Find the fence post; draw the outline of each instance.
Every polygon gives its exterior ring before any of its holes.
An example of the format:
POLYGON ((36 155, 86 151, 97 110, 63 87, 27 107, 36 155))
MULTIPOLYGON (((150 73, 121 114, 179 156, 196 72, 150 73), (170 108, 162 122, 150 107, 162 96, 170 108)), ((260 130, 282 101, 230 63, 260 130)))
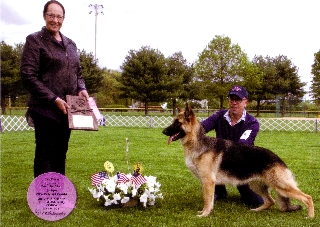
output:
POLYGON ((150 118, 150 128, 153 128, 153 120, 151 115, 150 118))
POLYGON ((319 125, 318 120, 317 118, 315 123, 316 123, 315 131, 318 132, 318 123, 319 125))

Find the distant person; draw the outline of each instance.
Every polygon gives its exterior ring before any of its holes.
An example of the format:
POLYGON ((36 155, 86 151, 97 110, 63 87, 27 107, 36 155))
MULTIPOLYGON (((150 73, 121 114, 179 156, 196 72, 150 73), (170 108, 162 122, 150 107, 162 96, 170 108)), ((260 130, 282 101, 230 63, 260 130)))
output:
POLYGON ((20 72, 23 84, 26 89, 30 94, 26 116, 28 123, 34 125, 35 133, 35 141, 36 145, 34 163, 34 178, 46 172, 56 172, 65 175, 65 163, 69 140, 71 132, 68 125, 67 110, 69 107, 66 101, 66 95, 77 95, 85 97, 88 101, 89 97, 86 89, 84 79, 81 73, 80 63, 76 45, 72 40, 63 35, 60 31, 65 18, 65 10, 63 5, 57 1, 49 1, 44 5, 43 16, 46 25, 41 30, 27 36, 22 55, 20 72))
MULTIPOLYGON (((207 133, 208 132, 214 129, 216 133, 216 137, 250 145, 254 145, 254 141, 258 133, 260 128, 259 123, 256 118, 249 114, 245 109, 248 103, 248 93, 244 87, 240 86, 233 86, 230 90, 228 96, 229 105, 229 109, 223 109, 207 118, 201 123, 207 133)), ((252 206, 257 206, 263 204, 263 199, 250 189, 248 184, 237 186, 237 188, 241 195, 241 201, 247 205, 252 206)), ((227 195, 226 187, 223 185, 217 185, 215 188, 215 199, 224 199, 227 195)))

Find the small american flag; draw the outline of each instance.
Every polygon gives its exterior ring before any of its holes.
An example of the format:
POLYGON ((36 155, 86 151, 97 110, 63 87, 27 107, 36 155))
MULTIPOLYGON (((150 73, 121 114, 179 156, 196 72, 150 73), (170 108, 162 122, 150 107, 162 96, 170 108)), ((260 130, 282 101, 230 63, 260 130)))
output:
POLYGON ((99 184, 105 179, 109 179, 109 178, 108 174, 104 171, 96 173, 91 176, 92 185, 95 186, 99 184))
POLYGON ((118 181, 119 185, 121 183, 127 183, 125 182, 129 181, 129 179, 125 174, 121 172, 117 172, 118 181))
POLYGON ((147 181, 146 180, 142 175, 141 175, 135 172, 132 177, 133 178, 131 178, 136 187, 138 187, 147 181))

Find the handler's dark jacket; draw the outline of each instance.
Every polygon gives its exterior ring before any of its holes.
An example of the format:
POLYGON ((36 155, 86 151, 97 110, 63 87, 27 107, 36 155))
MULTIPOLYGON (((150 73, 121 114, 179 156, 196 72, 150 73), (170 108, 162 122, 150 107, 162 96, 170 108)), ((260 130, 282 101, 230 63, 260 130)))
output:
POLYGON ((233 126, 230 125, 228 121, 224 118, 224 114, 229 110, 222 110, 212 115, 203 121, 201 123, 207 133, 208 132, 215 129, 216 133, 216 137, 233 141, 250 145, 254 145, 255 139, 259 131, 260 127, 258 120, 247 112, 246 115, 245 120, 242 120, 238 123, 233 126))
POLYGON ((55 99, 58 97, 66 101, 66 95, 77 95, 82 90, 86 89, 84 81, 81 72, 81 68, 78 54, 76 44, 70 39, 61 34, 63 44, 62 46, 44 26, 41 31, 32 34, 27 36, 22 55, 20 71, 22 82, 24 86, 30 94, 30 97, 28 103, 29 109, 43 115, 59 121, 63 115, 63 114, 54 103, 55 99))

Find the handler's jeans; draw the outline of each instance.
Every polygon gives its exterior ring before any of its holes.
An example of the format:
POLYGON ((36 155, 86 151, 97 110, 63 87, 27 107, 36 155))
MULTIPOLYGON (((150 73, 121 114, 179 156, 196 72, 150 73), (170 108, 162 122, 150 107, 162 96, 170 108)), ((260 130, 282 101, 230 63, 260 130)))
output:
POLYGON ((71 132, 68 126, 68 120, 67 115, 60 121, 62 122, 57 122, 52 119, 35 112, 31 112, 30 114, 33 120, 35 129, 35 140, 36 146, 35 150, 34 167, 34 176, 35 178, 40 175, 47 172, 56 172, 65 175, 65 165, 66 155, 68 148, 68 144, 71 132))

